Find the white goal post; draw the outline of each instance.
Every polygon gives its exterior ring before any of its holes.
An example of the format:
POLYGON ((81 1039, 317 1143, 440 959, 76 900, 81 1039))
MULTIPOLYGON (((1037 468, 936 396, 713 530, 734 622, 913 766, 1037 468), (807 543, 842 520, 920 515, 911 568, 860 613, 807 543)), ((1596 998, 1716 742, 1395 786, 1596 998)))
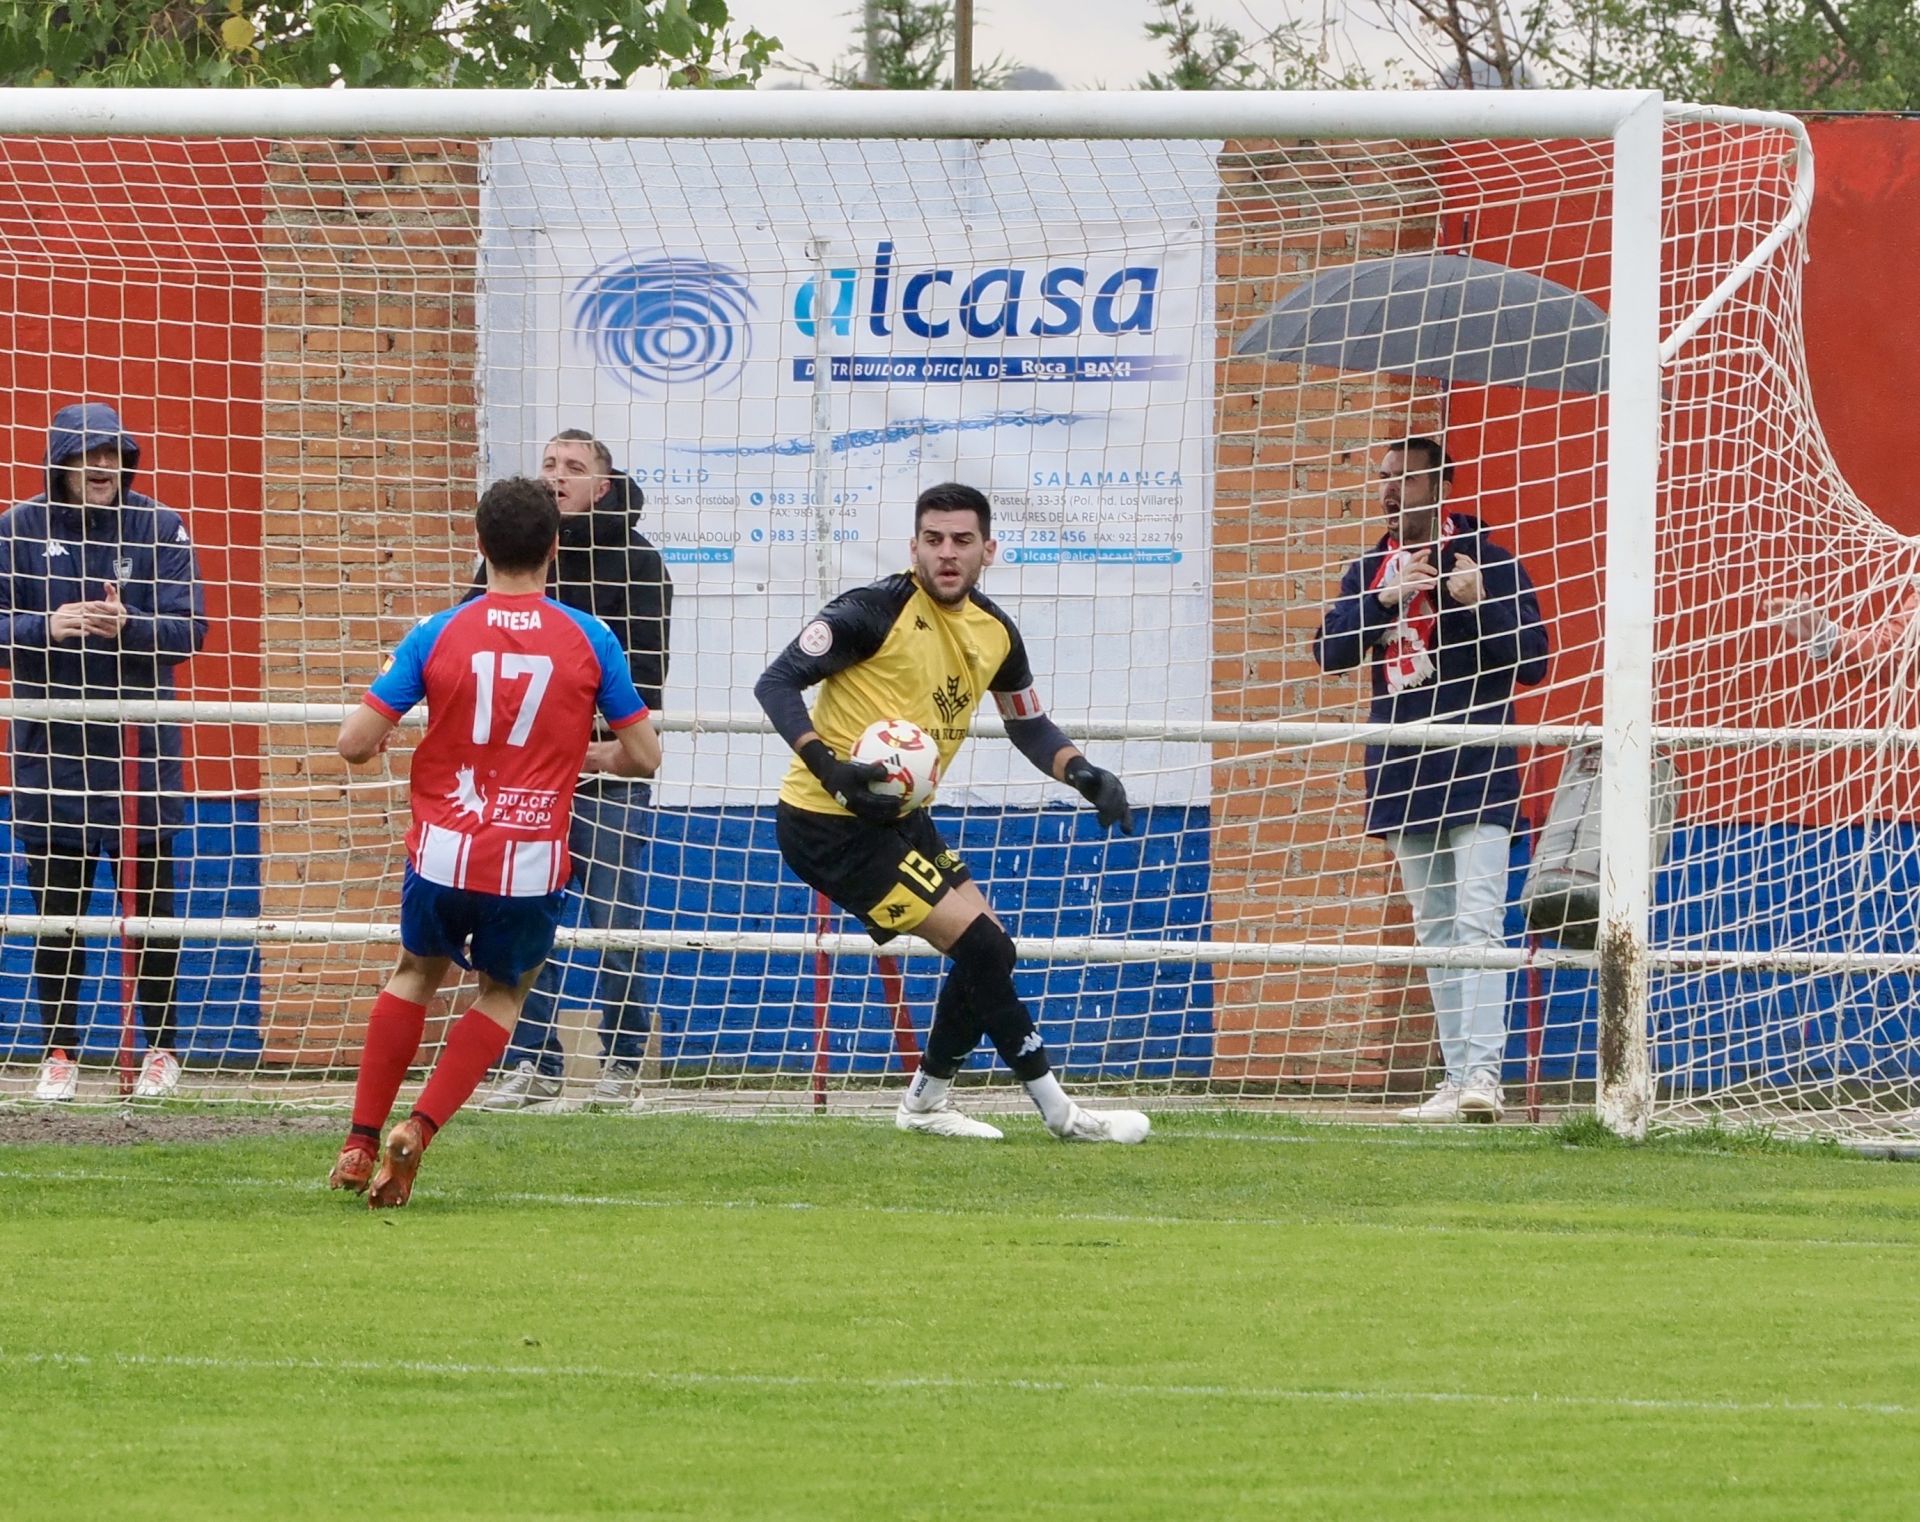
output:
MULTIPOLYGON (((1652 92, 1061 94, 25 91, 0 101, 0 138, 22 145, 14 192, 60 202, 62 154, 134 166, 138 186, 232 174, 234 217, 208 212, 209 239, 128 239, 82 283, 258 287, 264 501, 226 517, 260 513, 255 673, 153 700, 12 694, 0 709, 14 723, 171 723, 232 736, 270 816, 253 911, 34 915, 18 889, 1 926, 17 950, 39 933, 247 944, 262 1039, 250 1060, 205 1060, 208 1092, 335 1094, 365 996, 390 952, 404 779, 340 777, 318 762, 383 646, 466 589, 458 509, 484 477, 537 469, 540 443, 579 417, 646 479, 651 533, 680 592, 661 727, 682 757, 657 790, 653 875, 675 879, 636 925, 565 930, 564 946, 643 954, 661 1079, 689 1096, 853 1093, 899 1068, 899 1030, 934 969, 916 942, 879 952, 847 921, 752 907, 772 862, 751 816, 769 807, 780 756, 745 687, 811 608, 898 560, 898 513, 920 484, 977 471, 1013 536, 987 587, 1027 629, 1056 719, 1142 785, 1144 851, 1075 834, 1062 799, 1000 763, 999 723, 983 717, 952 799, 983 882, 1002 885, 1048 1039, 1117 1090, 1222 1101, 1285 1096, 1360 1116, 1426 1081, 1430 1038, 1417 969, 1475 969, 1529 976, 1585 978, 1563 1087, 1623 1135, 1706 1112, 1797 1120, 1801 1091, 1839 1083, 1663 1068, 1664 988, 1692 1012, 1724 972, 1897 977, 1900 948, 1663 932, 1652 783, 1656 747, 1726 765, 1886 743, 1886 717, 1769 693, 1718 711, 1687 696, 1740 627, 1687 623, 1701 565, 1676 541, 1722 504, 1743 408, 1783 418, 1808 464, 1771 482, 1766 512, 1871 540, 1874 525, 1830 467, 1798 368, 1798 258, 1813 185, 1806 130, 1789 117, 1665 104, 1652 92), (1378 531, 1367 483, 1379 448, 1422 433, 1477 440, 1460 495, 1535 574, 1558 664, 1508 724, 1367 724, 1364 679, 1303 676, 1316 608, 1378 531), (1508 932, 1499 946, 1435 948, 1409 936, 1389 856, 1364 834, 1360 748, 1383 739, 1455 756, 1525 746, 1528 811, 1546 811, 1534 761, 1599 742, 1597 926, 1590 951, 1508 932), (1509 266, 1571 286, 1605 311, 1603 384, 1581 395, 1547 380, 1235 358, 1236 334, 1320 274, 1378 257, 1496 251, 1509 266), (738 267, 750 292, 733 328, 668 327, 650 362, 585 305, 591 277, 619 262, 625 300, 643 255, 738 267), (753 361, 691 375, 685 347, 715 336, 753 361), (249 143, 244 171, 166 145, 249 143), (907 957, 877 1017, 870 960, 907 957), (738 893, 703 877, 741 850, 738 893), (658 1050, 675 999, 679 1056, 658 1050), (765 549, 708 549, 708 530, 765 549), (333 950, 261 961, 260 947, 333 950), (1117 907, 1095 878, 1129 883, 1117 907)), ((151 407, 155 463, 192 483, 187 434, 151 407)), ((1865 1109, 1821 1106, 1869 1135, 1907 1090, 1902 1067, 1865 1109)), ((1770 650, 1715 678, 1757 692, 1770 650)), ((229 616, 246 602, 240 553, 226 559, 229 616)), ((1 257, 27 273, 56 255, 19 246, 1 257)), ((14 389, 15 438, 43 424, 14 389)), ((1768 568, 1786 601, 1823 593, 1768 568)), ((110 400, 134 406, 139 381, 121 374, 110 400)), ((72 397, 49 376, 43 412, 72 397)))

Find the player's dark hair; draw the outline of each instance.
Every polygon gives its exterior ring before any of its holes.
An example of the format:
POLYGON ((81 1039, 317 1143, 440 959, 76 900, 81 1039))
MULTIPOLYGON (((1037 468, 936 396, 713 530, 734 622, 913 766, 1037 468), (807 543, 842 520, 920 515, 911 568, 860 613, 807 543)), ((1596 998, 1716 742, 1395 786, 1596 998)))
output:
POLYGON ((980 533, 983 539, 991 536, 991 508, 987 496, 977 489, 958 482, 945 482, 927 488, 918 495, 915 507, 915 529, 916 533, 925 514, 932 511, 971 511, 976 514, 980 533))
POLYGON ((1391 447, 1409 455, 1418 450, 1424 462, 1420 468, 1422 472, 1438 474, 1443 484, 1451 484, 1454 476, 1454 463, 1443 445, 1436 439, 1426 436, 1410 436, 1391 447))
POLYGON ((481 497, 474 522, 483 556, 496 569, 513 575, 538 570, 545 565, 558 538, 561 518, 554 497, 544 482, 519 475, 492 483, 481 497))
POLYGON ((610 448, 590 432, 579 428, 567 428, 555 433, 548 442, 578 442, 588 444, 594 455, 599 474, 606 477, 613 476, 613 464, 610 448))

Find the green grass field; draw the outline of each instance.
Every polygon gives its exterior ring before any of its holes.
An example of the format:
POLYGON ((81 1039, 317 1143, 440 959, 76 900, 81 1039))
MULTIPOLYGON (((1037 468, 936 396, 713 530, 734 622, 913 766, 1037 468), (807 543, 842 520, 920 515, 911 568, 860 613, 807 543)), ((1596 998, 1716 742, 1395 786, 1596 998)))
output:
POLYGON ((1825 1151, 1695 1141, 1629 1148, 1543 1131, 1368 1132, 1245 1117, 1169 1116, 1143 1148, 1063 1148, 1023 1118, 1000 1145, 943 1143, 852 1120, 741 1123, 690 1117, 460 1118, 432 1150, 411 1207, 381 1216, 319 1186, 334 1148, 320 1133, 144 1147, 12 1146, 0 1150, 0 1511, 21 1518, 735 1518, 1913 1518, 1920 1499, 1920 1169, 1825 1151))

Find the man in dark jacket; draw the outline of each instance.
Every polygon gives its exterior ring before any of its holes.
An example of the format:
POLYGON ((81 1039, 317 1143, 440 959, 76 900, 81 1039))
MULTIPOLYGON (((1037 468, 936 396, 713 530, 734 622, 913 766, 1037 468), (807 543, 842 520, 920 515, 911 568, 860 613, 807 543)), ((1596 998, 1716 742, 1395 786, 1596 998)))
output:
MULTIPOLYGON (((1481 522, 1444 505, 1454 466, 1437 440, 1415 436, 1388 448, 1379 468, 1380 495, 1390 528, 1367 554, 1349 566, 1314 638, 1315 659, 1330 674, 1368 664, 1371 722, 1511 723, 1513 687, 1539 683, 1547 673, 1549 644, 1531 580, 1513 552, 1489 539, 1481 522)), ((1503 945, 1509 863, 1521 789, 1516 754, 1511 746, 1367 746, 1365 752, 1366 830, 1391 845, 1413 913, 1416 941, 1424 948, 1493 948, 1503 945)), ((1508 977, 1502 970, 1436 967, 1427 970, 1447 1078, 1431 1098, 1399 1114, 1410 1121, 1496 1120, 1504 1110, 1498 1074, 1504 1045, 1508 977)))
MULTIPOLYGON (((16 699, 157 701, 173 698, 173 669, 203 646, 208 627, 191 541, 181 516, 132 489, 141 449, 110 406, 87 402, 60 408, 52 421, 45 460, 46 491, 0 515, 0 664, 10 669, 16 699)), ((107 856, 136 916, 173 916, 174 839, 185 820, 180 727, 89 718, 84 721, 15 719, 11 724, 12 830, 26 860, 35 914, 69 918, 83 913, 97 855, 107 856)), ((56 933, 37 937, 33 961, 47 1043, 34 1095, 41 1100, 68 1101, 75 1093, 82 1038, 78 999, 84 953, 77 935, 56 933)), ((171 1021, 178 946, 150 941, 135 946, 135 998, 148 1042, 134 1097, 163 1099, 179 1082, 171 1021)))
MULTIPOLYGON (((631 475, 615 470, 608 447, 585 430, 567 429, 553 436, 543 451, 541 471, 561 510, 560 544, 549 595, 604 620, 627 651, 634 683, 652 711, 660 711, 668 661, 672 586, 659 552, 640 529, 645 493, 631 475)), ((586 925, 596 929, 637 930, 642 926, 650 786, 598 772, 584 780, 576 793, 569 847, 586 925)), ((626 1106, 637 1102, 637 1083, 651 1017, 638 951, 616 948, 600 952, 595 1002, 601 1011, 602 1070, 593 1095, 595 1104, 626 1106)), ((507 1074, 481 1106, 489 1110, 517 1109, 561 1098, 563 1055, 555 1027, 556 1004, 571 955, 549 960, 524 1005, 505 1060, 507 1074)))

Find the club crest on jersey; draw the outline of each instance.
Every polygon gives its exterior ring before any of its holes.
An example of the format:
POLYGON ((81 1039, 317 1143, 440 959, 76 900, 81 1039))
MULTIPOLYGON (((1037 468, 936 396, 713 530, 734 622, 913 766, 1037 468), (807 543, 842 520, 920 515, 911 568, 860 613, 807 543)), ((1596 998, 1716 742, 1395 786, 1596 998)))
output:
POLYGON ((951 725, 972 703, 974 695, 963 687, 959 678, 948 676, 943 687, 936 687, 931 694, 932 700, 944 723, 951 725))
POLYGON ((133 561, 129 558, 120 558, 113 561, 113 566, 116 580, 123 582, 130 580, 133 574, 133 561))
POLYGON ((805 654, 818 657, 831 649, 833 639, 831 627, 823 620, 816 619, 805 626, 798 637, 798 646, 805 654))

